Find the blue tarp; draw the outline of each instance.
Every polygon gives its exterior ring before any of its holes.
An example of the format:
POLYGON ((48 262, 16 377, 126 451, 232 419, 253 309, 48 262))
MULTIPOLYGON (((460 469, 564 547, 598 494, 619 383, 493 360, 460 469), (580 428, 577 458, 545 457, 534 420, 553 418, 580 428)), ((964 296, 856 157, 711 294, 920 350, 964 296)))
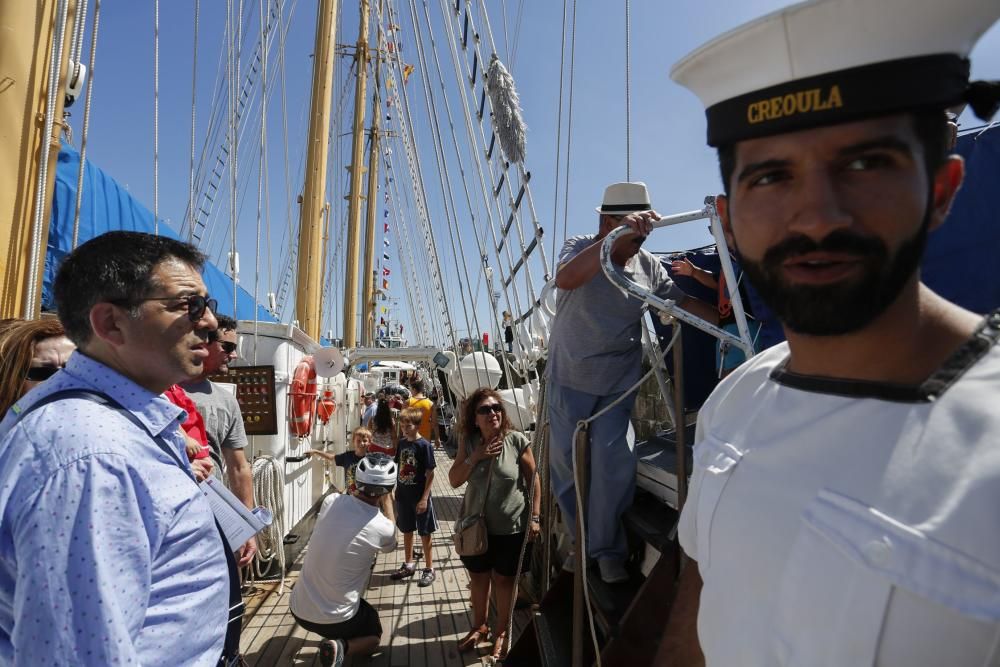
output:
MULTIPOLYGON (((153 232, 153 215, 108 174, 88 161, 85 169, 79 233, 79 244, 110 230, 123 230, 153 232)), ((59 151, 43 284, 43 308, 54 309, 52 287, 59 264, 72 248, 73 224, 80 159, 79 153, 65 146, 59 151)), ((219 313, 233 316, 233 281, 214 265, 208 262, 203 271, 203 278, 210 295, 219 301, 219 313)), ((255 319, 274 322, 278 321, 243 288, 238 288, 236 319, 255 319)), ((161 220, 158 233, 173 238, 178 238, 177 234, 161 220)))
POLYGON ((922 270, 923 281, 932 289, 945 298, 974 312, 985 313, 1000 307, 1000 273, 997 269, 997 256, 1000 249, 1000 148, 1000 125, 987 131, 967 134, 959 138, 957 151, 966 160, 966 177, 945 224, 930 234, 922 270))

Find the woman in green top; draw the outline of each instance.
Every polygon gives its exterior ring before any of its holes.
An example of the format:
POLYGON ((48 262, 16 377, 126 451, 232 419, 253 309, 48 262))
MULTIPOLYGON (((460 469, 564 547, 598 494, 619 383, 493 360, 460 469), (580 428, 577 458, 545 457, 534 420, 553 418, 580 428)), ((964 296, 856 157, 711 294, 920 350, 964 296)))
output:
POLYGON ((484 506, 488 537, 488 550, 483 555, 460 558, 470 573, 474 622, 472 631, 459 642, 459 651, 471 650, 490 633, 486 624, 491 581, 496 599, 497 619, 493 656, 501 660, 506 654, 506 632, 521 549, 526 534, 533 540, 540 534, 541 487, 529 441, 523 434, 513 429, 498 393, 490 388, 480 388, 469 397, 463 409, 462 432, 455 461, 449 472, 449 480, 454 488, 468 482, 463 503, 464 512, 478 514, 484 506), (533 481, 534 488, 528 508, 528 484, 533 481))

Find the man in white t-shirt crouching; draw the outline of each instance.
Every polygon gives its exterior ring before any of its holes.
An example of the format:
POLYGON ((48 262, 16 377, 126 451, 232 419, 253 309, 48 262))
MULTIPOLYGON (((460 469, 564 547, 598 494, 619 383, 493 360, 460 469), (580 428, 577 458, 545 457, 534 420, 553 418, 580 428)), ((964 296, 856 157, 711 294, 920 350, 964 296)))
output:
POLYGON ((341 665, 347 654, 370 655, 377 649, 383 631, 377 611, 361 597, 376 553, 394 551, 397 541, 395 526, 378 509, 379 498, 391 491, 396 482, 397 470, 395 462, 383 454, 369 454, 357 464, 355 479, 357 490, 355 495, 333 493, 325 499, 319 513, 299 579, 291 594, 290 608, 299 625, 324 637, 320 650, 320 663, 325 666, 341 665))

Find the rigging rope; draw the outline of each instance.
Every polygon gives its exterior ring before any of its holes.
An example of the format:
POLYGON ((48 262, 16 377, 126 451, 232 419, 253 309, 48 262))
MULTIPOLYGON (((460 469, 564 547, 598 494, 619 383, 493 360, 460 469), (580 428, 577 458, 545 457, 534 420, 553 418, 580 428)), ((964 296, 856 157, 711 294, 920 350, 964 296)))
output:
MULTIPOLYGON (((431 281, 444 317, 444 326, 455 350, 459 349, 458 342, 444 290, 443 275, 436 245, 431 242, 430 221, 428 212, 426 191, 423 180, 419 155, 416 150, 416 143, 410 128, 414 127, 406 86, 399 86, 394 84, 396 89, 400 94, 402 101, 402 113, 395 116, 400 129, 400 133, 411 176, 411 184, 417 211, 417 219, 424 229, 424 239, 431 262, 432 272, 431 281)), ((404 67, 400 53, 396 49, 394 58, 386 58, 386 65, 391 64, 389 75, 394 81, 405 80, 403 76, 404 67), (397 70, 400 77, 394 76, 397 70)), ((381 7, 378 7, 380 25, 382 20, 381 7)))
MULTIPOLYGON (((469 145, 476 145, 470 110, 470 101, 462 84, 462 75, 459 69, 459 56, 457 50, 458 35, 450 31, 449 45, 456 79, 462 92, 462 106, 469 145)), ((475 150, 473 157, 480 183, 480 191, 483 196, 488 216, 488 226, 492 237, 494 251, 498 261, 503 261, 499 254, 497 236, 490 201, 493 186, 488 187, 485 180, 481 160, 485 157, 475 150)), ((516 96, 513 90, 513 80, 508 80, 491 87, 490 95, 491 107, 495 110, 499 104, 510 103, 516 107, 516 99, 511 102, 497 100, 505 94, 516 96)), ((486 261, 485 245, 476 234, 483 263, 483 275, 487 278, 488 289, 492 291, 492 283, 486 261)), ((494 306, 491 292, 488 296, 494 331, 501 331, 500 315, 494 306)), ((503 273, 501 264, 501 281, 508 310, 512 310, 508 282, 503 273)), ((506 244, 508 261, 508 274, 512 283, 514 277, 511 244, 506 244)), ((522 261, 527 261, 527 256, 523 239, 523 231, 518 224, 518 231, 522 261)), ((513 377, 510 361, 506 355, 501 355, 501 362, 509 378, 513 377)), ((520 299, 515 285, 514 299, 518 312, 521 308, 520 299)), ((502 217, 500 200, 494 196, 493 201, 497 209, 497 214, 502 217)), ((531 290, 530 266, 524 265, 529 287, 531 290)), ((520 410, 520 399, 516 393, 512 395, 516 406, 520 410)), ((490 72, 500 77, 502 73, 491 64, 490 72)), ((480 124, 480 136, 485 147, 485 139, 484 128, 480 124)), ((512 212, 514 206, 512 193, 508 188, 512 212)), ((446 0, 442 0, 442 10, 447 14, 446 0)), ((493 169, 490 168, 491 179, 495 180, 493 169)), ((493 54, 493 63, 500 63, 493 54)), ((521 142, 523 142, 523 128, 521 128, 521 142)), ((476 57, 480 58, 477 49, 476 57)))
MULTIPOLYGON (((387 64, 387 86, 391 82, 393 87, 402 94, 402 114, 396 115, 400 139, 411 175, 412 192, 422 230, 420 234, 423 238, 426 250, 432 259, 431 268, 431 284, 435 298, 442 313, 445 327, 456 349, 458 345, 447 300, 444 298, 443 275, 435 243, 431 243, 430 226, 426 203, 426 194, 418 155, 416 151, 415 139, 409 129, 413 124, 406 87, 399 88, 394 69, 387 64)), ((400 257, 409 260, 411 275, 416 275, 416 263, 413 256, 415 245, 410 243, 407 225, 398 225, 396 230, 397 244, 401 253, 400 257)), ((385 40, 381 13, 379 9, 379 36, 385 40)), ((394 63, 403 77, 402 67, 398 53, 394 63)), ((418 300, 432 301, 430 295, 423 294, 418 300)), ((393 163, 391 150, 388 155, 390 167, 393 163)), ((398 188, 395 188, 397 203, 399 200, 398 188)), ((424 282, 417 280, 418 286, 424 282)))
POLYGON ((566 161, 566 169, 564 189, 563 216, 563 239, 567 238, 568 218, 570 189, 569 184, 570 176, 571 156, 572 129, 574 88, 575 80, 575 64, 576 20, 577 0, 573 0, 571 45, 570 52, 569 96, 567 116, 568 125, 567 130, 566 161))
POLYGON ((158 161, 159 101, 159 0, 154 0, 154 38, 153 42, 154 54, 153 78, 154 92, 153 127, 153 199, 154 235, 158 235, 159 216, 158 211, 158 185, 159 165, 158 161))
MULTIPOLYGON (((528 250, 525 246, 525 236, 521 221, 521 213, 514 198, 511 180, 504 178, 507 164, 496 166, 500 173, 500 183, 505 183, 511 210, 511 215, 504 231, 504 238, 499 241, 490 215, 490 228, 497 260, 500 262, 500 275, 508 310, 524 313, 528 310, 521 310, 520 295, 515 281, 515 268, 511 244, 506 242, 510 224, 517 220, 517 235, 521 253, 517 266, 525 266, 524 280, 528 288, 530 302, 535 302, 534 283, 532 278, 528 250), (499 250, 505 244, 507 249, 507 268, 509 277, 504 277, 503 262, 499 250), (511 305, 511 291, 513 291, 515 307, 511 305)), ((466 24, 462 24, 459 12, 455 11, 453 15, 455 19, 455 31, 451 33, 450 43, 455 73, 463 99, 467 103, 463 107, 470 146, 476 146, 472 124, 470 109, 475 110, 472 99, 467 94, 462 83, 462 76, 458 66, 459 57, 457 52, 459 36, 463 34, 467 24, 474 35, 478 35, 467 12, 465 18, 466 24)), ((498 213, 502 218, 501 205, 497 191, 487 190, 479 160, 490 153, 486 139, 484 125, 479 123, 482 155, 478 151, 474 151, 476 163, 480 176, 480 187, 486 201, 487 210, 490 210, 489 198, 491 194, 498 213)), ((532 214, 536 241, 542 238, 542 231, 537 222, 527 175, 521 162, 516 165, 520 174, 522 192, 528 196, 529 209, 532 214)), ((478 46, 478 40, 473 40, 474 61, 471 70, 475 72, 476 64, 484 60, 478 46)), ((548 280, 548 274, 544 244, 539 244, 541 264, 548 280)), ((507 376, 513 377, 514 371, 510 364, 510 359, 505 355, 501 357, 507 376)), ((498 312, 492 307, 493 323, 497 330, 501 329, 498 312)), ((497 180, 494 164, 487 159, 492 182, 497 180)), ((488 16, 484 7, 480 5, 488 34, 489 30, 488 16)), ((520 408, 520 399, 515 393, 514 402, 520 408)), ((485 262, 485 252, 480 240, 481 253, 485 262)), ((448 8, 442 0, 442 10, 447 13, 448 8)), ((495 90, 502 91, 504 86, 497 85, 495 90)), ((469 82, 475 83, 474 78, 470 75, 469 82)), ((512 88, 512 82, 508 82, 506 88, 512 88)), ((489 103, 493 106, 492 91, 489 103)), ((524 360, 529 365, 531 360, 524 360)), ((521 351, 521 340, 518 345, 521 351)), ((493 43, 492 36, 489 43, 493 43)), ((486 281, 490 281, 489 274, 486 281)))
MULTIPOLYGON (((528 495, 525 511, 529 513, 529 520, 534 507, 533 503, 535 487, 535 481, 539 474, 540 461, 544 458, 543 450, 547 449, 548 444, 545 440, 542 423, 538 422, 534 433, 533 444, 536 451, 532 452, 535 465, 531 479, 528 484, 528 495)), ((508 617, 506 627, 508 631, 504 639, 506 645, 510 646, 515 606, 513 602, 517 600, 518 592, 526 550, 530 541, 530 522, 529 527, 525 532, 520 551, 515 574, 508 617)), ((547 415, 547 404, 546 393, 543 382, 539 399, 539 412, 547 415)), ((547 543, 546 530, 539 534, 547 543)), ((545 521, 549 522, 549 517, 545 517, 545 521)))
MULTIPOLYGON (((452 249, 452 256, 457 268, 461 268, 465 278, 465 285, 471 285, 467 266, 463 259, 466 255, 463 238, 458 225, 457 211, 451 177, 445 157, 444 140, 441 133, 436 102, 430 87, 429 75, 420 78, 424 86, 425 103, 427 107, 428 117, 432 119, 431 128, 436 147, 435 155, 438 165, 439 183, 441 187, 446 220, 448 224, 452 249)), ((484 249, 479 236, 471 199, 464 176, 464 167, 454 133, 454 124, 449 104, 446 95, 443 100, 458 159, 467 201, 472 219, 472 224, 468 226, 473 231, 481 257, 484 249)), ((422 71, 429 74, 423 41, 419 29, 415 0, 410 0, 411 14, 422 71)), ((478 334, 481 330, 473 303, 466 304, 464 292, 460 292, 467 330, 478 338, 478 334), (475 330, 470 323, 469 306, 472 306, 472 320, 475 330)), ((481 386, 484 384, 479 366, 480 358, 475 355, 471 355, 477 380, 481 386)), ((444 82, 436 50, 431 50, 434 55, 440 84, 443 92, 444 82)), ((425 3, 425 17, 428 23, 429 38, 435 42, 430 24, 428 9, 425 3)))
POLYGON ((236 243, 238 210, 237 206, 238 162, 238 137, 237 133, 238 121, 236 106, 237 96, 237 86, 240 81, 240 71, 242 47, 242 30, 243 0, 239 0, 235 24, 233 32, 232 70, 231 88, 233 105, 231 109, 230 122, 232 134, 231 139, 230 169, 232 192, 231 190, 230 245, 230 260, 229 265, 232 276, 233 302, 233 317, 237 316, 238 277, 236 267, 236 243))
MULTIPOLYGON (((576 545, 583 564, 582 571, 575 574, 583 578, 583 589, 591 637, 595 652, 597 666, 601 667, 600 648, 598 643, 594 620, 593 608, 590 597, 590 590, 589 579, 585 574, 587 570, 586 537, 586 521, 577 521, 580 533, 577 537, 576 545)), ((577 447, 578 439, 581 430, 586 429, 588 425, 611 410, 639 388, 658 368, 657 364, 652 364, 652 368, 647 372, 631 387, 621 394, 618 398, 588 418, 580 420, 575 428, 571 442, 577 447)), ((585 507, 582 494, 582 482, 587 471, 582 471, 577 468, 577 457, 574 452, 573 460, 574 492, 576 503, 577 516, 579 516, 585 507)), ((670 350, 676 341, 681 329, 680 325, 675 325, 672 340, 664 350, 663 354, 670 350)))
POLYGON ((72 249, 76 248, 79 241, 80 218, 82 205, 84 172, 85 168, 89 129, 89 125, 96 57, 96 48, 99 30, 101 0, 95 0, 94 17, 94 24, 91 39, 91 47, 89 56, 87 90, 84 105, 84 111, 80 157, 80 166, 78 175, 76 199, 75 203, 73 223, 72 249))
MULTIPOLYGON (((291 180, 289 168, 287 95, 285 57, 285 40, 286 34, 282 30, 281 46, 279 50, 279 57, 281 100, 282 133, 283 141, 283 160, 286 208, 285 231, 293 227, 291 180)), ((268 289, 269 293, 273 290, 272 273, 272 253, 268 253, 268 289)), ((280 310, 282 305, 275 303, 275 310, 280 310)), ((273 314, 280 317, 278 313, 273 314)))
MULTIPOLYGON (((516 165, 519 176, 528 203, 528 207, 535 230, 535 238, 539 241, 538 245, 540 253, 540 257, 546 281, 550 278, 544 245, 541 241, 544 232, 539 225, 538 218, 529 184, 530 175, 526 172, 522 163, 516 165)), ((480 0, 479 5, 492 52, 496 52, 495 42, 493 38, 488 15, 485 4, 485 0, 480 0)), ((474 45, 479 61, 484 60, 477 41, 474 45)), ((518 209, 517 221, 520 229, 521 217, 518 209)), ((510 184, 508 180, 508 194, 511 195, 510 184)), ((523 244, 523 231, 522 236, 522 252, 524 251, 523 244)))
POLYGON ((631 157, 630 104, 631 100, 630 89, 631 78, 630 61, 630 0, 625 0, 625 97, 626 119, 626 181, 631 182, 631 157))
POLYGON ((194 9, 193 61, 192 68, 191 121, 190 146, 188 220, 188 242, 193 244, 194 238, 195 211, 194 213, 195 157, 196 123, 196 93, 198 54, 199 24, 200 11, 200 0, 195 0, 194 9))
POLYGON ((38 310, 36 295, 39 291, 39 270, 42 260, 42 251, 45 243, 41 233, 48 210, 45 204, 49 172, 48 167, 50 150, 52 143, 52 133, 55 122, 54 113, 57 101, 57 95, 63 93, 60 89, 62 55, 68 19, 69 0, 61 0, 58 11, 59 18, 56 24, 56 36, 50 56, 43 132, 40 143, 39 170, 36 185, 34 216, 31 232, 30 257, 28 272, 28 287, 26 295, 23 316, 27 319, 33 318, 38 310))
MULTIPOLYGON (((258 174, 258 190, 256 232, 254 285, 252 318, 254 325, 254 349, 253 362, 256 366, 257 359, 259 324, 257 305, 259 297, 261 253, 261 238, 263 221, 262 209, 264 205, 265 181, 267 170, 267 137, 266 133, 267 117, 267 83, 268 33, 265 9, 265 0, 259 0, 260 37, 263 56, 261 60, 261 91, 260 148, 258 174)), ((234 308, 234 320, 239 317, 234 308)))
POLYGON ((555 231, 555 226, 558 219, 558 204, 559 200, 558 191, 561 161, 561 152, 562 144, 561 140, 563 113, 563 99, 564 67, 566 47, 566 24, 568 0, 563 0, 562 38, 560 60, 559 89, 557 117, 557 133, 554 186, 553 191, 553 215, 552 254, 554 263, 558 264, 558 259, 556 246, 558 235, 555 231))
POLYGON ((514 41, 509 59, 510 69, 513 70, 516 60, 520 43, 521 29, 522 20, 524 13, 524 0, 520 0, 518 6, 517 19, 516 17, 514 32, 514 41))
POLYGON ((88 12, 88 0, 80 0, 77 10, 73 32, 70 45, 69 60, 74 67, 73 72, 68 76, 71 80, 79 75, 80 58, 82 51, 85 28, 88 12))

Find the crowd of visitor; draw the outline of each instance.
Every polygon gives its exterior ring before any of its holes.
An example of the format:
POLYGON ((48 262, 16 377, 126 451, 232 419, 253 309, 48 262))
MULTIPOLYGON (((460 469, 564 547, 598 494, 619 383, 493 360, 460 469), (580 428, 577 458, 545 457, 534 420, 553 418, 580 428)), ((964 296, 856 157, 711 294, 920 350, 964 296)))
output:
MULTIPOLYGON (((1000 310, 983 316, 946 300, 920 281, 920 264, 929 233, 944 224, 965 175, 945 112, 966 104, 987 122, 1000 106, 1000 83, 969 81, 969 50, 1000 15, 996 0, 960 0, 947 4, 907 0, 810 0, 750 23, 703 46, 675 66, 671 75, 705 102, 709 144, 717 149, 725 193, 714 200, 720 224, 749 280, 784 328, 787 342, 745 360, 718 355, 726 376, 700 411, 690 493, 675 526, 684 568, 669 577, 657 629, 655 665, 996 665, 1000 635, 1000 458, 991 435, 1000 425, 994 394, 1000 371, 1000 310)), ((240 502, 253 506, 239 405, 208 378, 236 359, 236 324, 219 316, 200 274, 206 258, 191 244, 138 232, 110 232, 80 245, 63 260, 53 285, 59 320, 0 320, 0 665, 238 665, 243 602, 239 569, 254 556, 254 540, 230 545, 203 488, 224 479, 240 502)), ((601 247, 609 234, 619 234, 607 258, 633 282, 674 303, 676 315, 729 326, 729 310, 685 295, 643 243, 659 220, 644 183, 614 183, 606 189, 593 234, 568 238, 557 258, 557 311, 551 327, 546 372, 550 488, 577 552, 563 566, 582 579, 589 559, 604 582, 617 585, 638 576, 621 521, 635 494, 636 456, 630 420, 641 370, 644 304, 614 286, 601 269, 601 247), (588 469, 573 468, 576 446, 587 447, 588 469), (588 514, 577 517, 578 496, 588 514)), ((347 473, 347 486, 324 497, 289 607, 300 626, 324 637, 319 660, 325 667, 376 651, 384 633, 378 611, 363 598, 375 556, 403 547, 402 564, 389 578, 434 585, 436 408, 419 377, 367 397, 362 424, 353 424, 352 451, 332 457, 347 473)), ((526 545, 540 536, 541 485, 528 437, 513 428, 500 393, 481 387, 458 408, 457 456, 446 474, 452 487, 466 485, 454 545, 470 580, 472 628, 457 644, 462 653, 492 639, 491 658, 506 658, 517 575, 528 566, 526 545)), ((681 262, 672 269, 734 296, 739 289, 681 262)), ((511 351, 513 318, 504 313, 504 342, 511 351)))

